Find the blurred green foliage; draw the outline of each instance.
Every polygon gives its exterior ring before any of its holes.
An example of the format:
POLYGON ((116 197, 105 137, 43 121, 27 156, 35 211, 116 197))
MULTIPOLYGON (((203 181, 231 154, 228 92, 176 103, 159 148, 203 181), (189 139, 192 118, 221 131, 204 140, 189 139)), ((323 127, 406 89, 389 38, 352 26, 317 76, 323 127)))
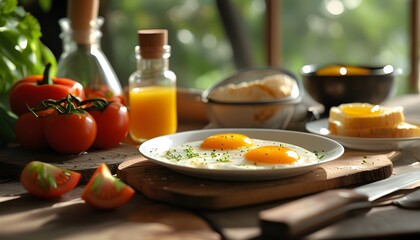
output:
POLYGON ((298 73, 304 64, 319 64, 342 63, 379 66, 390 64, 402 70, 403 74, 397 78, 398 82, 398 94, 409 91, 407 83, 410 70, 410 58, 409 5, 410 1, 406 0, 399 1, 387 0, 371 0, 367 1, 357 0, 315 0, 311 1, 299 0, 283 0, 282 13, 282 56, 284 66, 298 73), (341 13, 334 16, 334 12, 341 13))
POLYGON ((214 1, 177 0, 156 2, 151 0, 140 1, 126 0, 110 1, 111 12, 107 19, 110 29, 114 51, 113 65, 123 85, 127 84, 128 77, 135 70, 136 66, 134 55, 134 48, 137 44, 137 30, 149 28, 163 28, 168 29, 168 39, 171 49, 170 67, 178 76, 178 85, 183 86, 203 88, 213 81, 234 70, 229 42, 225 37, 223 27, 220 22, 214 1))
MULTIPOLYGON (((290 70, 299 76, 300 68, 306 64, 342 63, 375 65, 390 64, 402 69, 404 74, 399 77, 399 93, 407 90, 407 78, 409 71, 409 1, 379 0, 364 1, 360 0, 282 0, 280 13, 281 37, 281 66, 290 70)), ((169 30, 169 43, 172 47, 171 68, 179 76, 178 85, 203 89, 229 75, 235 71, 230 44, 223 29, 214 0, 176 0, 170 1, 138 0, 121 0, 111 1, 109 18, 115 56, 114 65, 122 83, 126 85, 129 74, 135 70, 134 47, 137 43, 136 30, 146 28, 165 28, 169 30)), ((247 30, 256 66, 266 66, 264 40, 265 0, 252 0, 246 1, 232 0, 243 20, 247 30)))
MULTIPOLYGON (((49 49, 40 41, 41 33, 40 26, 36 18, 27 12, 23 7, 19 6, 17 0, 0 0, 0 94, 0 147, 13 140, 15 136, 14 131, 14 126, 18 117, 9 111, 8 94, 14 83, 19 80, 30 75, 39 74, 43 73, 46 63, 50 63, 56 67, 56 59, 49 49)), ((48 0, 39 0, 42 1, 50 1, 48 0)))
POLYGON ((17 0, 0 0, 0 89, 0 101, 5 107, 9 107, 7 99, 8 93, 15 82, 29 75, 38 74, 42 74, 46 63, 51 63, 55 70, 56 63, 56 59, 49 49, 40 41, 41 34, 40 26, 36 18, 29 13, 25 11, 23 7, 19 6, 17 0))

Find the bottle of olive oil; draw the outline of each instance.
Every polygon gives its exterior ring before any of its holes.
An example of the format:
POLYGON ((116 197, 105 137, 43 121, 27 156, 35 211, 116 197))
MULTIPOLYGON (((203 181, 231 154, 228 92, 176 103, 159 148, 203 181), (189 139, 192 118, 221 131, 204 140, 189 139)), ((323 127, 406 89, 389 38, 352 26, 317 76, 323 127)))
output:
POLYGON ((120 82, 108 60, 102 50, 100 42, 102 33, 100 29, 104 22, 103 18, 98 16, 99 4, 99 0, 68 0, 68 7, 67 18, 60 19, 59 23, 62 30, 61 36, 63 45, 63 52, 59 59, 58 64, 57 77, 63 77, 70 78, 79 82, 84 86, 86 97, 103 97, 115 100, 115 97, 121 101, 123 94, 120 82))

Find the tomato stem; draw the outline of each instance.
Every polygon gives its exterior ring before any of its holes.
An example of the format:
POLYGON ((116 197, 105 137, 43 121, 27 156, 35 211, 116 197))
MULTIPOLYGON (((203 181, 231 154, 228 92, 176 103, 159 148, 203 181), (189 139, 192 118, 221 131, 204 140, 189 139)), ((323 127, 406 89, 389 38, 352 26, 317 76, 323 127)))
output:
POLYGON ((109 101, 108 101, 104 98, 91 98, 85 100, 80 103, 81 106, 85 106, 84 109, 84 110, 89 111, 96 110, 100 111, 104 111, 106 108, 110 103, 109 101))
POLYGON ((110 102, 103 98, 93 98, 81 101, 76 97, 70 94, 66 97, 58 100, 48 99, 44 100, 35 108, 31 108, 28 106, 29 111, 33 113, 37 118, 41 117, 36 112, 45 110, 49 109, 53 109, 59 114, 67 114, 65 115, 74 114, 82 114, 86 111, 96 110, 100 111, 104 111, 111 102, 110 102))
POLYGON ((52 85, 53 83, 53 81, 50 75, 51 63, 48 63, 45 68, 43 75, 43 77, 42 81, 38 81, 38 85, 52 85))
POLYGON ((41 101, 41 102, 38 107, 31 109, 30 107, 30 111, 37 117, 40 117, 35 112, 45 110, 49 109, 53 109, 59 114, 67 114, 65 115, 74 114, 82 114, 86 111, 80 106, 80 100, 71 94, 70 94, 65 98, 64 98, 57 100, 49 99, 41 101))

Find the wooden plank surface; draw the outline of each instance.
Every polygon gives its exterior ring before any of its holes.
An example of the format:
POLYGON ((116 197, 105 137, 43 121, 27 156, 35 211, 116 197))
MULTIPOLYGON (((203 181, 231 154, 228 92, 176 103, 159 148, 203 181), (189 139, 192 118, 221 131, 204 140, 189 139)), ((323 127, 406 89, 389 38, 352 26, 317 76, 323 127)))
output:
POLYGON ((366 183, 386 178, 392 174, 392 164, 390 157, 396 152, 377 152, 348 151, 336 161, 329 162, 314 170, 305 174, 290 178, 266 181, 238 182, 218 181, 196 178, 180 174, 140 157, 131 159, 120 164, 117 170, 117 175, 124 181, 150 198, 156 200, 190 208, 218 210, 244 206, 301 196, 325 190, 330 189, 366 183))
POLYGON ((90 150, 82 154, 77 155, 61 154, 51 151, 33 152, 35 151, 27 151, 18 146, 6 148, 0 151, 0 176, 7 176, 18 177, 26 164, 31 161, 35 160, 50 163, 56 166, 81 173, 82 177, 80 183, 86 183, 99 165, 104 162, 110 169, 112 173, 116 173, 117 166, 124 161, 133 157, 140 155, 137 147, 127 144, 120 144, 119 146, 114 148, 101 150, 90 150))
POLYGON ((193 239, 220 240, 220 235, 213 230, 206 221, 190 211, 155 202, 138 193, 125 205, 110 211, 99 211, 87 205, 80 197, 85 186, 79 186, 70 192, 57 199, 40 199, 26 194, 18 182, 0 184, 0 239, 16 240, 27 239, 66 239, 89 240, 116 240, 136 239, 183 240, 193 239))

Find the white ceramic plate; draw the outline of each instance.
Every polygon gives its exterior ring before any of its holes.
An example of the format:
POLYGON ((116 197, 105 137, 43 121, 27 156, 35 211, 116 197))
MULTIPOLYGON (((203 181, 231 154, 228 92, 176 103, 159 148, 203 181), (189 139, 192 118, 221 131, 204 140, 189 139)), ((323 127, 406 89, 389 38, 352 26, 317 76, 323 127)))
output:
POLYGON ((276 179, 285 178, 302 174, 310 171, 322 164, 336 159, 344 153, 344 147, 334 140, 321 136, 307 133, 281 130, 261 129, 227 129, 213 129, 183 132, 165 136, 154 138, 143 143, 139 148, 140 153, 148 159, 156 163, 169 168, 180 173, 192 176, 210 179, 243 181, 276 179), (228 133, 238 133, 246 135, 251 138, 278 141, 297 145, 311 151, 323 152, 324 155, 319 162, 314 164, 296 167, 291 167, 279 169, 260 169, 256 170, 244 169, 231 169, 227 170, 221 169, 196 168, 177 165, 162 158, 156 157, 156 151, 159 156, 172 147, 181 145, 188 142, 203 140, 207 137, 215 134, 228 133))
MULTIPOLYGON (((335 140, 339 142, 346 147, 354 149, 365 150, 393 150, 400 149, 420 143, 420 137, 404 138, 369 138, 351 137, 334 135, 329 133, 328 126, 328 119, 322 119, 315 121, 306 123, 305 127, 308 132, 323 135, 335 140)), ((420 121, 410 120, 406 121, 418 125, 420 121)))

